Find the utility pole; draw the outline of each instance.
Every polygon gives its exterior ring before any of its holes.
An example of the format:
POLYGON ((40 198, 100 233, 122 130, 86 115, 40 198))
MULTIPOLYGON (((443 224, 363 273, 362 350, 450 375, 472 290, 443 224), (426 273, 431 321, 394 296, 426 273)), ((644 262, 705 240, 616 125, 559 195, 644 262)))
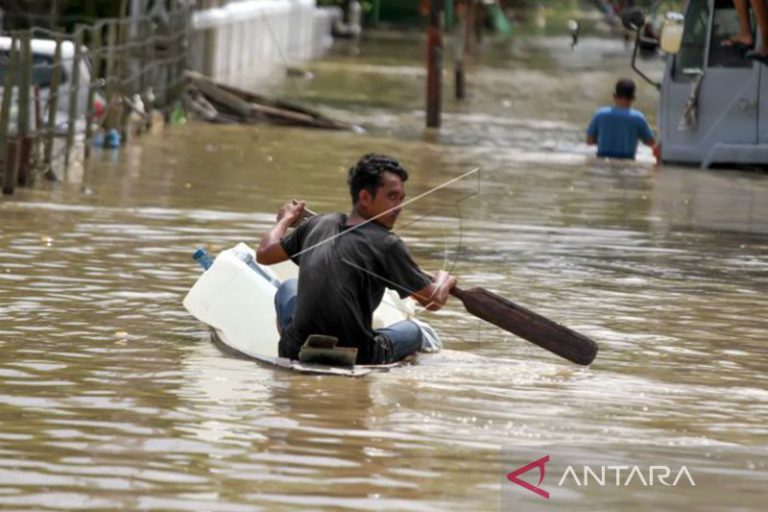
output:
POLYGON ((443 62, 442 31, 443 0, 430 0, 428 37, 427 80, 427 127, 436 128, 440 126, 441 104, 441 89, 442 85, 441 81, 443 62))
POLYGON ((467 11, 466 0, 456 0, 455 13, 454 49, 455 83, 455 99, 460 100, 465 99, 465 72, 464 68, 466 53, 466 41, 467 29, 466 25, 467 19, 467 11))
POLYGON ((466 52, 474 56, 478 38, 477 33, 477 14, 478 2, 475 0, 467 0, 468 4, 466 8, 466 27, 467 33, 466 38, 466 52))

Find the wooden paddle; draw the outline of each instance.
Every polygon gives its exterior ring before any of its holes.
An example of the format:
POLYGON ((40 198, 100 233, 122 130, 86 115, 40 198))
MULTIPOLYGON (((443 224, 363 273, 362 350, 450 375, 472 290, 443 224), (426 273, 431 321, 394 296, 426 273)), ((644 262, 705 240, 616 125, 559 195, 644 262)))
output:
MULTIPOLYGON (((576 364, 589 365, 596 357, 598 350, 597 344, 589 338, 530 310, 514 303, 482 287, 475 287, 465 290, 455 286, 450 293, 461 301, 468 312, 475 316, 537 345, 576 364)), ((301 220, 318 215, 305 207, 301 220)))
POLYGON ((461 301, 468 312, 475 316, 537 345, 577 364, 588 365, 594 360, 598 351, 598 345, 591 339, 530 310, 514 303, 481 287, 475 287, 465 290, 455 286, 450 293, 461 301))

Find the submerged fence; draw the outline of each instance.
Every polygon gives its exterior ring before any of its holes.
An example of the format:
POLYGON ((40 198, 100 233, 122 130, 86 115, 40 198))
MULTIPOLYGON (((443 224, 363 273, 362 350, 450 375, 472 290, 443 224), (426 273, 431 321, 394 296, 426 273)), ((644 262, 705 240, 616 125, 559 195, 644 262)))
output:
POLYGON ((16 185, 29 186, 40 174, 55 179, 66 178, 72 159, 87 160, 95 137, 102 138, 107 131, 115 130, 125 137, 130 121, 148 127, 153 109, 159 109, 168 115, 181 98, 188 55, 191 9, 180 7, 162 15, 139 18, 102 19, 90 25, 77 25, 72 33, 56 32, 40 28, 13 32, 0 38, 0 86, 2 93, 0 112, 0 173, 3 193, 12 194, 16 185))

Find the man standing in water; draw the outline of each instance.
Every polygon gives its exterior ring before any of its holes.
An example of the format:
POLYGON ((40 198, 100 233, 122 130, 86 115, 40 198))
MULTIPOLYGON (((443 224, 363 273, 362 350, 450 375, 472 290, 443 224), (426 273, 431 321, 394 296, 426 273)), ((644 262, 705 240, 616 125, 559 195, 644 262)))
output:
POLYGON ((404 183, 408 178, 408 172, 396 160, 385 155, 366 154, 349 171, 347 179, 352 200, 352 210, 349 216, 339 213, 312 217, 302 222, 288 235, 288 228, 300 220, 304 211, 304 202, 287 203, 278 212, 276 225, 262 237, 257 253, 257 262, 269 265, 290 259, 299 265, 299 279, 285 281, 278 290, 275 299, 280 334, 279 356, 295 359, 307 337, 313 334, 329 335, 338 338, 339 346, 358 348, 357 364, 389 364, 415 352, 422 347, 423 331, 415 321, 406 320, 376 331, 372 329, 373 311, 378 307, 386 287, 394 288, 402 299, 410 296, 433 312, 443 307, 457 279, 444 271, 439 271, 432 280, 414 262, 403 243, 392 231, 405 197, 404 183))
POLYGON ((588 145, 597 145, 597 156, 602 157, 626 159, 635 159, 638 141, 654 148, 656 154, 654 134, 642 113, 631 108, 635 98, 635 83, 628 79, 621 79, 616 83, 614 95, 614 106, 608 106, 598 109, 591 121, 587 130, 587 137, 586 141, 588 145))

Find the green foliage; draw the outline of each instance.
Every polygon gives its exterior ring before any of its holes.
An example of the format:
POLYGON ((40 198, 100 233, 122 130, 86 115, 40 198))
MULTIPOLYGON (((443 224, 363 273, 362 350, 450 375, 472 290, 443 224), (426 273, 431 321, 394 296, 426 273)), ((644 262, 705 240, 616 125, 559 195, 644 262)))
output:
POLYGON ((5 28, 10 29, 25 29, 33 26, 52 27, 64 26, 70 31, 75 23, 92 23, 95 19, 117 17, 123 0, 2 0, 2 5, 5 28))
MULTIPOLYGON (((317 0, 317 6, 336 6, 340 7, 346 11, 347 5, 349 4, 349 0, 317 0)), ((373 0, 358 0, 361 4, 363 12, 368 13, 372 11, 373 7, 373 0)))

